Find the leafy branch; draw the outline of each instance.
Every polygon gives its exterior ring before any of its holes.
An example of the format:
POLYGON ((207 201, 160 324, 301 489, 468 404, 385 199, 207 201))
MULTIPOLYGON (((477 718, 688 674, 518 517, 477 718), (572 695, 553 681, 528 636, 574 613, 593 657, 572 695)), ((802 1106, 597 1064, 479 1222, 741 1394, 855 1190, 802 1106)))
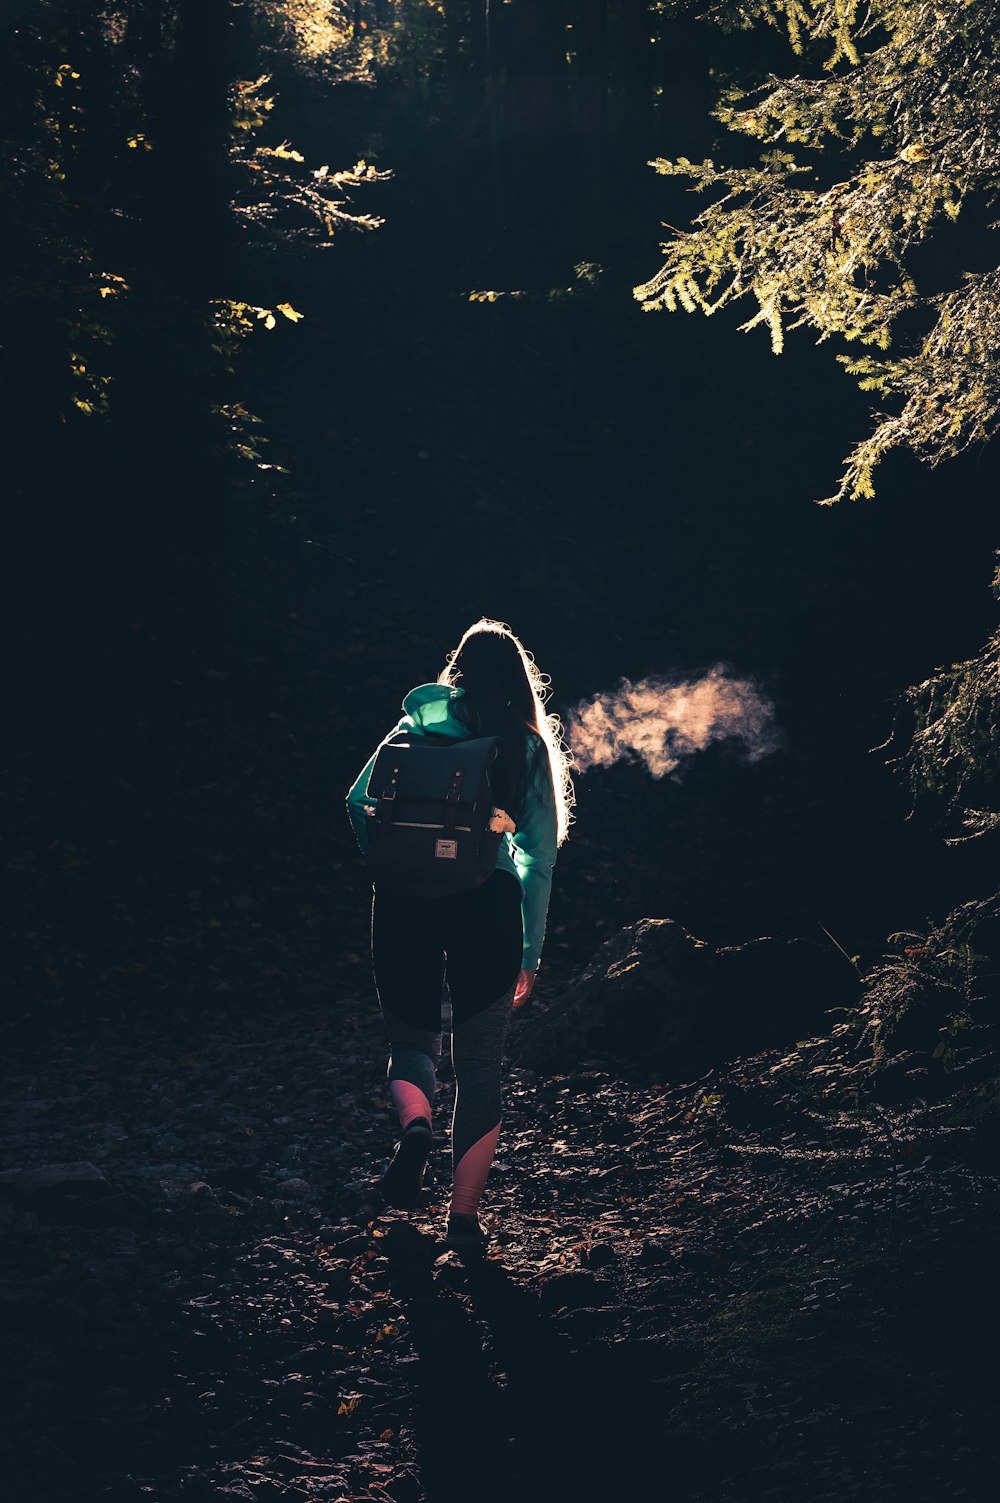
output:
POLYGON ((1000 272, 967 275, 945 295, 920 294, 909 266, 913 250, 940 225, 956 219, 970 194, 992 203, 1000 180, 1000 124, 995 91, 1000 45, 997 5, 990 0, 946 0, 937 4, 876 0, 862 11, 855 0, 811 4, 711 5, 704 14, 725 25, 784 24, 796 52, 832 43, 821 77, 775 79, 753 92, 729 91, 713 113, 727 127, 767 145, 756 166, 735 167, 659 159, 650 164, 661 174, 688 178, 695 192, 716 195, 685 232, 663 246, 664 263, 656 275, 633 290, 644 308, 711 312, 749 296, 758 309, 740 328, 768 327, 773 352, 782 352, 786 330, 812 327, 821 343, 833 337, 886 352, 902 332, 905 347, 892 358, 837 356, 863 389, 897 399, 896 411, 877 413, 875 430, 848 455, 838 491, 822 503, 874 496, 873 471, 889 451, 902 447, 933 463, 993 436, 1000 424, 1000 382, 994 376, 1000 344, 1000 272), (857 163, 848 175, 821 181, 822 153, 829 146, 854 154, 857 163), (817 153, 816 162, 803 162, 792 148, 817 153))

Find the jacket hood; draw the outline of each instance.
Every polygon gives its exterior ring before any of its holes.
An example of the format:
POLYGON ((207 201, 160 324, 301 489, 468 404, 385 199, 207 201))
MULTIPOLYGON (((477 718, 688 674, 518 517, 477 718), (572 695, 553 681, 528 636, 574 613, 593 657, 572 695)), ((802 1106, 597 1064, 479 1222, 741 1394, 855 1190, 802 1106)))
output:
POLYGON ((427 683, 416 687, 409 692, 402 701, 402 707, 409 720, 418 728, 443 734, 452 734, 459 738, 467 735, 467 728, 451 714, 452 703, 466 691, 458 686, 452 687, 436 683, 427 683))

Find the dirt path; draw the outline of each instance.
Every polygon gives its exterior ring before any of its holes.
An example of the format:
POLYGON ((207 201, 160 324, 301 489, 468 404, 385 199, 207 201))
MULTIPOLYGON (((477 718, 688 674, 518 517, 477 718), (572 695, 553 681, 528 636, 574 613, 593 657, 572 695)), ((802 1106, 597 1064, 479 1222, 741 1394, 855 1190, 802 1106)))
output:
POLYGON ((62 1499, 427 1500, 676 1496, 719 1500, 869 1497, 975 1496, 988 1391, 955 1379, 964 1352, 996 1326, 996 1302, 983 1272, 956 1269, 967 1227, 976 1247, 997 1219, 996 1178, 897 1122, 892 1153, 850 1122, 817 1122, 766 1092, 767 1057, 693 1088, 637 1088, 611 1079, 595 1060, 570 1077, 508 1070, 504 1134, 487 1194, 496 1247, 485 1265, 465 1268, 440 1242, 447 1195, 448 1078, 438 1100, 436 1179, 420 1212, 376 1212, 370 1190, 392 1144, 380 1026, 370 1011, 290 1004, 279 1017, 174 1016, 11 1048, 4 1094, 10 1105, 0 1190, 0 1301, 7 1330, 4 1396, 16 1496, 62 1499), (23 1170, 84 1162, 92 1169, 32 1179, 23 1170))

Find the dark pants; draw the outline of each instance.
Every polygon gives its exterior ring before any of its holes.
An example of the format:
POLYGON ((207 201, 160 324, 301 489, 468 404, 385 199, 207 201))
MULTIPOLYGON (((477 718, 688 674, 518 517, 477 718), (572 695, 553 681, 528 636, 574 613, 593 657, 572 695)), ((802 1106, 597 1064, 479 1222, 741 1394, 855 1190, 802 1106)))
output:
POLYGON ((497 868, 482 886, 447 897, 426 900, 375 889, 372 910, 372 959, 376 986, 382 1008, 409 1023, 429 1031, 440 1031, 442 988, 446 973, 455 1024, 463 1022, 493 1004, 518 978, 523 950, 520 882, 511 872, 497 868))
POLYGON ((524 948, 520 883, 512 873, 498 868, 481 887, 443 898, 420 899, 375 889, 372 910, 372 961, 376 987, 391 1048, 387 1076, 400 1084, 401 1096, 414 1086, 432 1108, 442 1044, 441 1005, 445 976, 452 1004, 452 1058, 456 1079, 456 1097, 452 1128, 452 1150, 455 1173, 454 1207, 469 1212, 478 1200, 492 1157, 501 1116, 501 1059, 524 948))

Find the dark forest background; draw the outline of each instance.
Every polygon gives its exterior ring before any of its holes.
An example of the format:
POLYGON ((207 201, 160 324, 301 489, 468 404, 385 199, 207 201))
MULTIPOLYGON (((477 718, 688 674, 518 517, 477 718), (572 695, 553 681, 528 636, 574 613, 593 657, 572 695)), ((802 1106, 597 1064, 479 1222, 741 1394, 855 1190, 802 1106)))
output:
MULTIPOLYGON (((844 453, 871 424, 863 397, 806 333, 777 358, 727 310, 715 318, 642 313, 630 290, 655 270, 663 223, 688 224, 697 199, 646 165, 655 154, 747 153, 708 113, 726 80, 751 84, 788 59, 777 31, 731 32, 642 0, 554 5, 292 4, 66 2, 7 6, 0 89, 7 209, 4 256, 10 660, 19 686, 7 705, 14 757, 5 784, 15 1007, 120 1005, 171 992, 178 944, 199 961, 184 990, 232 987, 275 1006, 274 982, 336 995, 341 961, 365 945, 364 885, 341 804, 344 790, 413 683, 433 678, 464 627, 480 613, 510 621, 554 683, 554 710, 643 674, 695 674, 717 660, 758 678, 775 699, 786 749, 752 768, 717 748, 663 783, 630 765, 580 778, 576 831, 561 856, 545 963, 554 979, 580 967, 598 938, 640 915, 669 915, 717 944, 769 933, 799 934, 873 959, 890 929, 913 929, 989 885, 982 842, 946 847, 940 806, 916 807, 884 748, 905 685, 976 650, 996 614, 988 587, 996 457, 980 449, 935 472, 901 456, 883 466, 877 499, 822 508, 844 453)), ((974 257, 951 230, 942 256, 974 257)))

